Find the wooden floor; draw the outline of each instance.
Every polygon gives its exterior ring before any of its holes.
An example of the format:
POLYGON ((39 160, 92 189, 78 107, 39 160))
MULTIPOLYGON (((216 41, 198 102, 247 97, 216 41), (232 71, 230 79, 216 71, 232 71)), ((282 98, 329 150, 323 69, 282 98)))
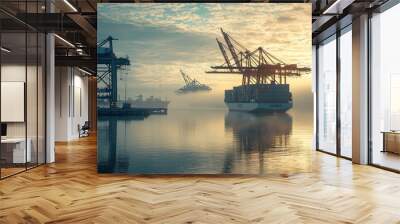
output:
POLYGON ((383 223, 400 223, 400 175, 372 167, 353 165, 348 161, 321 153, 315 153, 313 160, 313 172, 293 175, 267 176, 263 177, 237 176, 214 177, 200 176, 179 177, 175 176, 151 177, 139 177, 120 175, 100 175, 96 173, 96 143, 94 138, 87 138, 80 141, 57 145, 57 163, 40 167, 0 181, 0 223, 158 223, 211 223, 215 224, 224 223, 383 223))
POLYGON ((375 164, 390 168, 397 170, 400 170, 400 155, 395 153, 387 152, 375 151, 373 155, 373 161, 375 164))
POLYGON ((24 166, 23 168, 17 167, 8 167, 4 168, 5 167, 1 168, 1 173, 2 177, 5 177, 10 176, 17 173, 22 172, 26 170, 24 166))

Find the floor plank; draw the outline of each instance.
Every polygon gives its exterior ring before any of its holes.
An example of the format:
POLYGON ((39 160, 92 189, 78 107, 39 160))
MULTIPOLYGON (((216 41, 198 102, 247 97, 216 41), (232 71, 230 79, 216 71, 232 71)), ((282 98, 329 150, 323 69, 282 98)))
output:
POLYGON ((252 176, 144 176, 146 177, 105 174, 96 174, 96 140, 94 136, 65 144, 57 144, 56 151, 57 162, 0 181, 0 223, 400 223, 400 175, 368 166, 354 165, 349 161, 317 152, 313 154, 312 172, 286 175, 252 176))

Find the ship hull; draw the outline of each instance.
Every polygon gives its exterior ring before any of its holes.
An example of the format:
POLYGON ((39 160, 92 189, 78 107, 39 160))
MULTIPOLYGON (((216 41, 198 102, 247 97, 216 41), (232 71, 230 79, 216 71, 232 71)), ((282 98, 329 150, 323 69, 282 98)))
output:
POLYGON ((98 108, 97 111, 98 115, 101 116, 141 116, 146 117, 150 115, 151 114, 149 110, 145 109, 133 108, 98 108))
POLYGON ((234 111, 253 112, 285 112, 290 109, 292 108, 293 104, 292 102, 280 103, 270 103, 262 102, 264 103, 250 102, 239 102, 241 103, 233 102, 228 102, 230 103, 226 103, 226 104, 230 111, 234 111))

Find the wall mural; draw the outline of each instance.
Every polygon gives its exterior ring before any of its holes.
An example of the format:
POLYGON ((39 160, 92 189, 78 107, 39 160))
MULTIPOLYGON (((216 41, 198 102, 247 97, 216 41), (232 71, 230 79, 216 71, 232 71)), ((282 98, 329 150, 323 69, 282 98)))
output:
POLYGON ((283 4, 263 3, 245 4, 205 3, 181 4, 133 3, 117 4, 98 4, 98 140, 98 171, 102 173, 163 174, 285 174, 311 171, 311 163, 313 124, 313 98, 311 86, 311 4, 283 4))

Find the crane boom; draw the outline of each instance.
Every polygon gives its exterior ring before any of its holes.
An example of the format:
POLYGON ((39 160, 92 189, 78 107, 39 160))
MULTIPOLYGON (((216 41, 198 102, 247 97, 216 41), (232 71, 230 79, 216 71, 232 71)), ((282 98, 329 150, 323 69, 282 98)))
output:
POLYGON ((118 40, 118 39, 111 37, 113 36, 108 36, 107 38, 98 44, 97 43, 97 47, 101 47, 103 46, 107 43, 109 43, 109 47, 111 50, 111 51, 113 50, 113 46, 112 41, 114 40, 118 40))
POLYGON ((233 45, 227 33, 224 32, 222 28, 221 27, 221 31, 225 40, 225 41, 232 56, 237 67, 240 67, 241 65, 240 61, 233 45))
POLYGON ((192 82, 192 79, 181 70, 180 71, 182 76, 186 84, 188 84, 192 82))
POLYGON ((224 58, 227 65, 230 69, 228 70, 233 71, 232 66, 229 59, 227 54, 225 48, 224 44, 218 40, 218 38, 216 39, 221 52, 224 58))
POLYGON ((212 71, 208 71, 207 73, 233 73, 242 74, 242 84, 244 85, 272 83, 281 83, 286 84, 286 77, 294 77, 299 76, 303 73, 309 72, 310 68, 301 68, 297 67, 297 64, 287 64, 264 49, 260 47, 252 51, 249 50, 234 39, 221 28, 221 32, 225 42, 225 44, 217 38, 217 43, 224 59, 225 63, 219 66, 211 66, 212 71), (229 58, 226 49, 228 49, 233 58, 229 58))

